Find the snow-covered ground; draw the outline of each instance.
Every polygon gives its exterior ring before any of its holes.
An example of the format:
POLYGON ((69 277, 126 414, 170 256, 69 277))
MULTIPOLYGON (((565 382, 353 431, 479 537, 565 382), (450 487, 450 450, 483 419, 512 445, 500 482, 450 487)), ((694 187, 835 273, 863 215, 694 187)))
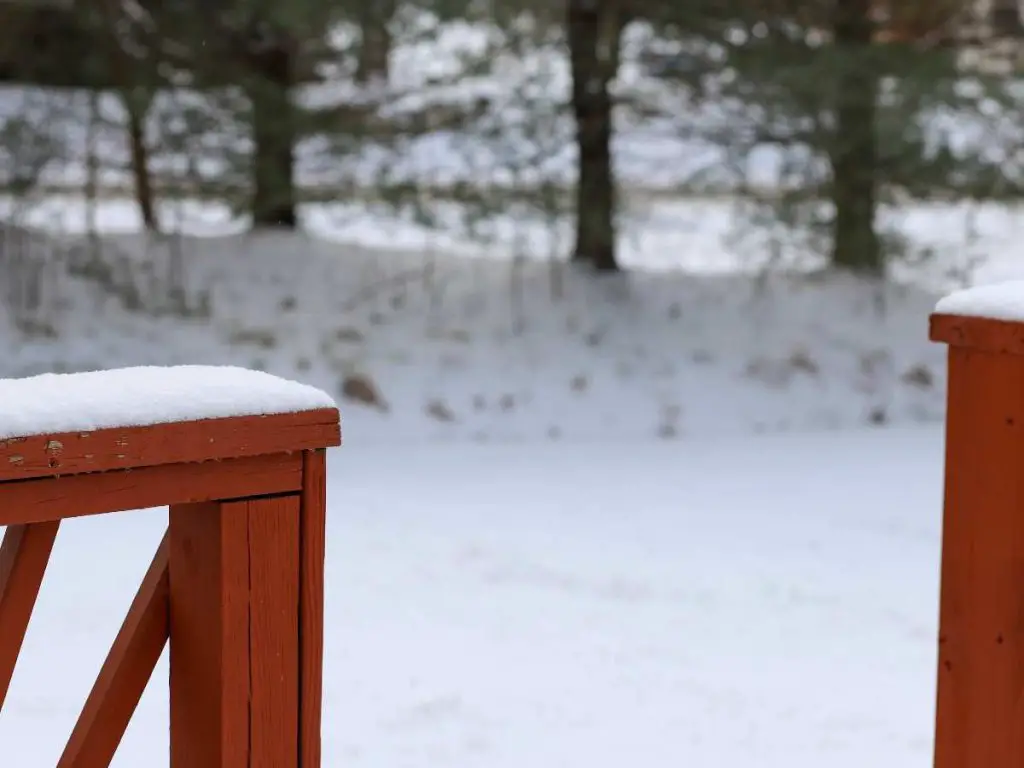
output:
MULTIPOLYGON (((931 764, 942 447, 939 427, 918 428, 661 443, 611 438, 588 445, 365 445, 357 441, 330 454, 324 767, 473 768, 666 766, 796 768, 922 768, 931 764)), ((71 521, 62 528, 0 726, 5 766, 52 767, 167 521, 164 511, 150 511, 71 521)), ((165 656, 113 764, 124 768, 166 765, 167 712, 165 656)))

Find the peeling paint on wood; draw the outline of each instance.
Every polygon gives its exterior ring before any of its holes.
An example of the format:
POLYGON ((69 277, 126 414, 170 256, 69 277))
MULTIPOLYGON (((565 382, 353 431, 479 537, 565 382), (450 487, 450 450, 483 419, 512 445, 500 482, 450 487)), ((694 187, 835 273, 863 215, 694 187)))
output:
POLYGON ((0 441, 0 484, 9 480, 21 480, 57 474, 52 459, 59 457, 60 473, 70 474, 174 463, 185 463, 278 453, 340 444, 340 428, 337 409, 321 409, 290 414, 216 419, 129 428, 106 429, 85 433, 52 434, 17 438, 18 446, 15 450, 9 441, 0 441))

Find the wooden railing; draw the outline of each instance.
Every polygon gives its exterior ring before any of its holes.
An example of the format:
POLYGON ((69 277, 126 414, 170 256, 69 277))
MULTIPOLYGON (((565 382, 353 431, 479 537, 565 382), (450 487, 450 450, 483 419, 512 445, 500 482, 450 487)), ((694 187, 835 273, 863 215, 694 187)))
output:
POLYGON ((931 317, 931 339, 949 344, 944 505, 934 768, 1018 768, 1024 764, 1024 322, 983 316, 1015 314, 1014 305, 1024 308, 1024 287, 998 286, 964 293, 938 306, 944 311, 931 317))
POLYGON ((7 526, 0 552, 0 714, 61 520, 79 516, 169 505, 169 525, 60 757, 59 768, 96 768, 110 763, 166 643, 170 643, 170 765, 174 768, 320 768, 320 753, 326 493, 325 448, 340 443, 338 410, 328 408, 283 414, 224 418, 63 434, 29 435, 0 441, 0 525, 7 526))

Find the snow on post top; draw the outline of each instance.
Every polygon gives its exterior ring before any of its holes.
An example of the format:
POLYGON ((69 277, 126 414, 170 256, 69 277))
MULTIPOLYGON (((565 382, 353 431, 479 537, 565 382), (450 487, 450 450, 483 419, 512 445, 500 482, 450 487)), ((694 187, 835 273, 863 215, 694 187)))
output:
POLYGON ((954 292, 940 300, 935 307, 935 313, 1000 320, 1024 322, 1024 281, 1010 281, 1001 283, 979 286, 954 292))
POLYGON ((173 367, 140 367, 72 374, 49 374, 17 379, 0 379, 0 439, 33 435, 89 431, 106 428, 140 426, 214 418, 287 413, 337 407, 332 397, 321 390, 261 372, 234 367, 204 366, 177 366, 173 367))

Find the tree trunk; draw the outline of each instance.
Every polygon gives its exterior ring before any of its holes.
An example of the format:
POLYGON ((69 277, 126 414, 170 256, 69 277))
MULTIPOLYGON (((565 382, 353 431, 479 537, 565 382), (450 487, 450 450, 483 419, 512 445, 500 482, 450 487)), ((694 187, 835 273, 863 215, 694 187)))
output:
POLYGON ((148 162, 148 148, 145 141, 144 122, 149 100, 136 93, 126 92, 123 97, 128 119, 128 129, 130 145, 131 165, 136 199, 145 230, 152 232, 159 232, 159 224, 155 208, 155 204, 148 162))
POLYGON ((588 263, 600 272, 615 272, 619 270, 616 254, 616 194, 611 151, 612 129, 612 103, 609 86, 618 69, 621 16, 610 0, 568 0, 567 26, 573 84, 572 101, 576 125, 576 137, 579 160, 579 175, 576 190, 576 240, 572 260, 588 263))
POLYGON ((876 105, 879 76, 871 54, 873 24, 869 15, 871 0, 835 0, 834 42, 842 56, 839 65, 842 69, 837 79, 835 112, 836 122, 830 157, 832 176, 832 200, 834 207, 832 264, 838 268, 879 276, 884 270, 884 254, 875 226, 877 203, 877 180, 876 105))
POLYGON ((392 36, 388 25, 395 11, 395 4, 393 0, 382 0, 378 2, 368 2, 363 6, 361 24, 361 40, 355 77, 357 83, 364 85, 375 79, 387 84, 389 77, 389 63, 392 46, 392 36))
POLYGON ((254 70, 249 92, 252 105, 252 125, 254 144, 252 214, 254 227, 267 227, 293 229, 297 228, 296 192, 294 183, 295 107, 292 100, 292 72, 293 56, 288 47, 282 44, 273 46, 253 55, 254 70))

